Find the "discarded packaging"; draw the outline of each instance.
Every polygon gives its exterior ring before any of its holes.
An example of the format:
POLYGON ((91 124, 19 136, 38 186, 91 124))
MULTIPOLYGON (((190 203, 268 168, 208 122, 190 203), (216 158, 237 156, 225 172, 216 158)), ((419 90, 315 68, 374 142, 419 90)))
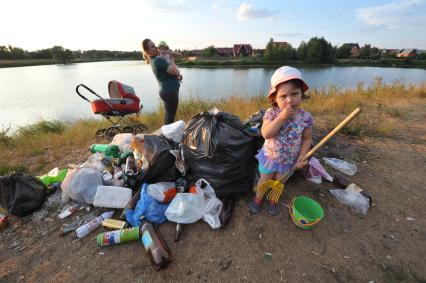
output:
POLYGON ((165 125, 161 127, 161 131, 163 135, 167 138, 172 140, 177 143, 183 142, 182 141, 183 135, 186 124, 184 121, 180 120, 171 124, 165 125))
POLYGON ((105 246, 138 240, 140 236, 139 227, 134 227, 130 228, 117 230, 101 233, 97 236, 97 244, 100 248, 100 246, 105 246))
POLYGON ((93 205, 98 207, 113 208, 124 208, 132 197, 132 190, 128 188, 123 187, 109 186, 104 186, 102 185, 97 187, 96 192, 94 199, 93 205))
POLYGON ((147 186, 146 190, 148 195, 158 201, 163 203, 167 203, 171 201, 175 197, 177 192, 176 188, 176 184, 173 182, 161 182, 159 183, 151 184, 147 186))
POLYGON ((61 212, 58 216, 60 219, 64 219, 69 216, 76 212, 77 210, 78 212, 78 207, 76 206, 67 206, 67 208, 61 212))
POLYGON ((333 189, 329 191, 339 202, 350 207, 356 212, 361 214, 366 215, 369 208, 370 207, 370 203, 369 199, 362 194, 358 192, 351 190, 335 189, 333 189))
POLYGON ((104 221, 103 219, 102 226, 105 228, 111 230, 123 229, 127 227, 128 223, 125 221, 113 219, 105 219, 104 221))
POLYGON ((353 176, 357 171, 357 166, 344 160, 339 159, 335 158, 328 158, 324 157, 323 160, 324 160, 326 164, 339 171, 348 175, 353 176))
POLYGON ((48 186, 54 183, 59 183, 63 181, 66 175, 68 170, 67 168, 62 170, 59 170, 57 167, 53 169, 46 174, 38 177, 43 183, 46 186, 48 186))
POLYGON ((81 226, 76 230, 76 234, 78 238, 82 238, 84 237, 94 230, 100 226, 105 219, 111 218, 114 212, 112 211, 108 211, 110 212, 105 212, 101 214, 101 215, 89 222, 81 226))
POLYGON ((177 223, 176 226, 175 242, 178 242, 180 238, 180 236, 184 228, 184 224, 177 223))

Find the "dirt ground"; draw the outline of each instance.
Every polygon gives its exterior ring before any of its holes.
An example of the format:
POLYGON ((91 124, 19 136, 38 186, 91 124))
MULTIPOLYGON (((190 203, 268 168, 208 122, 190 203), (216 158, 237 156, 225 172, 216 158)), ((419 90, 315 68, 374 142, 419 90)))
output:
MULTIPOLYGON (((339 157, 357 164, 359 171, 351 180, 371 194, 375 204, 364 217, 359 216, 333 198, 327 190, 335 187, 327 182, 317 185, 305 180, 298 174, 287 183, 285 192, 280 202, 280 213, 272 218, 264 209, 259 215, 249 215, 247 207, 249 197, 240 199, 235 208, 233 217, 225 229, 213 230, 202 221, 186 226, 179 242, 174 242, 175 225, 169 222, 159 227, 173 253, 175 259, 167 269, 157 272, 152 268, 141 243, 135 242, 101 248, 96 247, 96 235, 104 229, 100 228, 83 239, 75 239, 72 234, 60 237, 59 232, 63 223, 69 223, 88 213, 85 209, 64 220, 59 220, 57 208, 53 206, 46 209, 48 213, 41 221, 33 221, 31 216, 10 219, 8 228, 0 233, 0 282, 158 282, 162 281, 185 282, 352 282, 426 282, 426 170, 426 102, 411 106, 405 118, 398 121, 399 128, 393 138, 373 137, 351 138, 340 135, 332 139, 316 156, 339 157), (318 201, 324 209, 326 217, 312 230, 301 230, 292 223, 286 206, 295 195, 306 195, 318 201)), ((86 151, 79 150, 56 165, 52 160, 52 167, 80 162, 89 155, 86 151)), ((319 129, 315 129, 315 143, 325 133, 319 129)), ((338 172, 325 165, 329 173, 333 175, 338 172)))

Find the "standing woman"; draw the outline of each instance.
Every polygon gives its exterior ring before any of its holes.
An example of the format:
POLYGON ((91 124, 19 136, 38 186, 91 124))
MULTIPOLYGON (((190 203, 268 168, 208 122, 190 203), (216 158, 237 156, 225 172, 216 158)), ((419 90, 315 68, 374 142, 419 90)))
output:
POLYGON ((151 65, 152 70, 158 82, 160 89, 159 94, 164 103, 165 113, 165 124, 170 124, 174 122, 175 117, 179 101, 179 93, 180 83, 179 79, 180 75, 179 71, 176 66, 168 63, 164 58, 158 57, 159 51, 153 42, 149 39, 144 39, 142 42, 142 46, 143 56, 147 63, 151 65))

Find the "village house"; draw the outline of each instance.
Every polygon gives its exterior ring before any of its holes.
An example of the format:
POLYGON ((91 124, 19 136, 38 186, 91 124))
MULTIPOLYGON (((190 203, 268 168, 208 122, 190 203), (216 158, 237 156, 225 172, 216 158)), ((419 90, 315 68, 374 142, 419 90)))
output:
POLYGON ((232 57, 234 54, 234 49, 231 47, 219 47, 215 49, 217 50, 217 55, 221 57, 232 57))
POLYGON ((253 49, 251 45, 249 44, 234 44, 233 51, 233 52, 234 57, 245 56, 243 57, 249 56, 253 56, 253 49))
POLYGON ((412 58, 417 56, 417 54, 416 49, 404 49, 400 52, 402 53, 397 54, 397 58, 412 58))
POLYGON ((349 57, 354 58, 358 58, 360 54, 360 47, 358 43, 344 43, 343 46, 347 46, 349 47, 351 51, 351 56, 349 57))
POLYGON ((287 42, 282 42, 274 41, 273 44, 273 46, 282 47, 286 47, 290 44, 287 42))
POLYGON ((381 51, 381 55, 384 56, 391 56, 391 55, 395 57, 400 53, 400 50, 398 49, 382 49, 381 51))

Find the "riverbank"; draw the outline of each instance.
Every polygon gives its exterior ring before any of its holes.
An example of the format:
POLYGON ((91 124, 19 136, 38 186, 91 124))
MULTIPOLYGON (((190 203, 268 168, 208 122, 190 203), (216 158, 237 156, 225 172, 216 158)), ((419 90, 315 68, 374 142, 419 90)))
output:
MULTIPOLYGON (((18 60, 0 60, 0 68, 17 67, 31 66, 44 65, 49 65, 60 64, 62 63, 58 60, 52 59, 22 59, 18 60)), ((133 58, 115 59, 117 58, 104 58, 102 59, 74 59, 69 63, 86 63, 93 62, 114 61, 118 61, 137 60, 133 58)))
MULTIPOLYGON (((423 212, 426 195, 424 188, 426 160, 426 85, 414 86, 398 84, 384 85, 378 80, 372 87, 347 90, 314 90, 310 92, 311 98, 304 102, 303 108, 311 112, 315 118, 314 139, 315 144, 348 113, 360 105, 362 113, 341 133, 331 139, 315 156, 320 159, 325 156, 342 158, 359 166, 357 174, 351 177, 351 181, 369 192, 375 204, 365 216, 359 216, 337 201, 329 192, 333 185, 329 183, 313 184, 296 174, 287 182, 285 191, 279 203, 280 214, 272 218, 265 210, 257 215, 248 215, 247 204, 251 197, 238 199, 232 218, 225 229, 213 230, 202 221, 186 226, 179 242, 174 242, 175 223, 167 223, 159 227, 173 254, 174 260, 166 270, 158 272, 152 268, 140 241, 102 248, 96 247, 95 237, 101 228, 83 239, 76 239, 72 234, 58 236, 63 223, 70 223, 91 213, 97 215, 98 209, 87 212, 84 208, 65 220, 58 220, 58 208, 51 205, 42 210, 46 213, 40 221, 29 216, 21 218, 11 217, 7 228, 0 233, 0 282, 114 282, 118 281, 141 282, 229 282, 234 281, 253 282, 276 281, 291 282, 426 282, 426 264, 423 257, 426 252, 426 219, 423 212), (310 231, 298 229, 291 221, 286 207, 296 195, 305 195, 319 202, 325 213, 324 219, 310 231)), ((31 125, 8 139, 1 141, 0 156, 3 164, 21 166, 33 174, 42 174, 55 167, 64 168, 70 163, 84 162, 90 154, 88 150, 89 145, 97 141, 93 136, 97 128, 105 126, 100 121, 86 120, 70 125, 59 123, 31 125)), ((231 112, 243 119, 253 112, 268 106, 264 96, 249 98, 234 97, 225 100, 207 101, 192 99, 181 102, 177 118, 187 121, 193 114, 216 106, 222 110, 231 112)), ((161 125, 162 115, 160 110, 134 118, 148 125, 152 131, 161 125)), ((334 176, 338 172, 325 165, 327 171, 334 176)))
MULTIPOLYGON (((361 85, 356 89, 340 89, 333 87, 310 90, 308 93, 311 97, 303 103, 303 108, 312 113, 317 123, 330 129, 345 115, 357 107, 363 107, 363 119, 358 119, 344 129, 344 133, 353 136, 381 136, 388 137, 393 136, 398 125, 396 119, 406 117, 407 110, 406 105, 426 98, 426 85, 416 85, 399 83, 385 84, 379 78, 374 83, 366 87, 361 85)), ((85 148, 96 141, 94 136, 97 129, 109 127, 109 122, 104 119, 87 119, 71 123, 60 121, 44 121, 24 127, 11 136, 7 128, 0 129, 0 159, 4 161, 0 167, 0 175, 17 169, 39 174, 49 169, 50 161, 60 159, 62 155, 71 152, 77 148, 85 148), (34 159, 35 163, 22 162, 28 158, 34 159)), ((256 111, 269 107, 266 97, 262 95, 251 97, 233 97, 217 100, 205 100, 193 97, 181 100, 178 109, 177 118, 187 121, 194 115, 202 111, 207 111, 215 107, 234 114, 243 120, 256 111)), ((161 104, 156 111, 130 116, 131 121, 145 123, 151 131, 160 127, 163 120, 163 109, 161 104)))
MULTIPOLYGON (((337 66, 341 67, 350 66, 381 67, 417 68, 426 69, 426 60, 387 59, 379 59, 375 60, 369 59, 339 59, 332 63, 315 64, 297 60, 284 60, 266 61, 262 58, 254 58, 250 57, 242 58, 226 58, 221 57, 217 58, 201 58, 194 60, 178 59, 177 64, 181 67, 191 68, 204 67, 210 68, 235 67, 274 67, 286 65, 301 67, 328 67, 337 66)), ((52 59, 23 59, 21 60, 0 60, 0 68, 44 65, 61 64, 60 61, 52 59)), ((104 58, 102 59, 74 59, 69 63, 85 63, 92 62, 115 61, 136 61, 140 59, 128 58, 119 59, 113 58, 104 58)))

